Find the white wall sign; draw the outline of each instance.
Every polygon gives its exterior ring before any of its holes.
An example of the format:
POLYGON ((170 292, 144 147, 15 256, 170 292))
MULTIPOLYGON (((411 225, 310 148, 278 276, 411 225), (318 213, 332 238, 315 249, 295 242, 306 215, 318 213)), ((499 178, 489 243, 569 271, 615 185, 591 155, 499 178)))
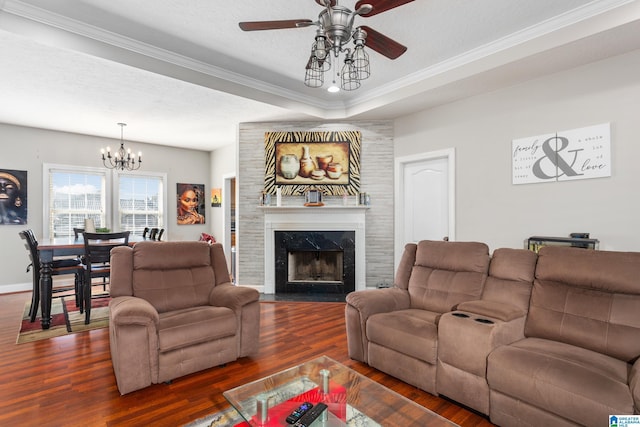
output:
POLYGON ((597 125, 550 134, 512 140, 512 184, 521 184, 596 178, 611 176, 610 123, 597 125))

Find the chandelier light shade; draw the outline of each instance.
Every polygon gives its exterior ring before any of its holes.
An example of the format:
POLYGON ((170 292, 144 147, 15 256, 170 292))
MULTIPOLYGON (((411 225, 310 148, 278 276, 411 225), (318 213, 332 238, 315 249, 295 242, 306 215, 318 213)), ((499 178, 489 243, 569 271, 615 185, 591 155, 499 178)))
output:
POLYGON ((125 123, 117 123, 121 128, 120 148, 112 154, 110 147, 101 150, 102 159, 104 166, 110 169, 133 171, 139 169, 142 161, 141 156, 141 152, 138 152, 137 158, 129 149, 125 150, 123 136, 123 130, 126 125, 125 123))

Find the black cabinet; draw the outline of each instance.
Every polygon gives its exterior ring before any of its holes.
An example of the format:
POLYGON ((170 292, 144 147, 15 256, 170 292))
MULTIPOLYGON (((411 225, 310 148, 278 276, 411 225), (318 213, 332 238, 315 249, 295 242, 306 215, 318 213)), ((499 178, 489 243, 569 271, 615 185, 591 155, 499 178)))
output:
POLYGON ((527 248, 537 253, 541 247, 552 245, 577 247, 587 249, 597 250, 599 246, 599 240, 587 238, 575 238, 571 237, 567 238, 561 237, 551 237, 533 236, 527 239, 527 248))

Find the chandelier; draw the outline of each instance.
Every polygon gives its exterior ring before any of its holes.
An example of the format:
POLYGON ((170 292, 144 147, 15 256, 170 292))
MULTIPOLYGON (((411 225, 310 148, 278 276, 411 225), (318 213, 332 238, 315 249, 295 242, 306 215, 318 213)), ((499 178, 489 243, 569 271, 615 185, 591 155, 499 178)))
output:
MULTIPOLYGON (((318 21, 315 23, 318 27, 309 59, 307 63, 304 82, 306 86, 315 88, 320 87, 324 84, 324 74, 332 68, 332 61, 335 61, 333 85, 328 90, 334 92, 339 90, 336 85, 335 78, 340 61, 340 56, 343 55, 343 63, 340 73, 340 88, 349 91, 357 89, 361 86, 361 82, 370 76, 370 65, 368 53, 364 50, 368 33, 360 27, 353 29, 353 23, 356 16, 371 13, 372 5, 364 4, 354 11, 336 4, 332 6, 330 1, 325 1, 326 8, 320 13, 318 21), (347 46, 349 40, 353 40, 353 50, 347 46)), ((300 26, 309 25, 304 23, 300 26)))
POLYGON ((102 159, 104 166, 110 169, 133 171, 139 169, 141 165, 141 152, 138 152, 137 159, 135 155, 132 154, 131 149, 124 150, 123 130, 126 125, 125 123, 117 123, 121 128, 120 148, 112 154, 109 146, 105 149, 101 149, 102 159))

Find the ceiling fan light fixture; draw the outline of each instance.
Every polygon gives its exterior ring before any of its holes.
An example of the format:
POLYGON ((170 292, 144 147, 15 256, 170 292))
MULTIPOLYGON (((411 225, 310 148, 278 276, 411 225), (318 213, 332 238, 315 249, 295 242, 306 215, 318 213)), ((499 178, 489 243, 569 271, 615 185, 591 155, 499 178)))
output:
POLYGON ((348 53, 347 51, 344 64, 341 73, 341 87, 343 90, 350 91, 358 89, 361 85, 361 81, 359 77, 359 73, 353 62, 352 55, 349 51, 348 53))
POLYGON ((370 62, 368 53, 365 50, 365 42, 367 34, 363 29, 357 28, 353 35, 355 47, 353 54, 353 64, 358 73, 358 79, 361 80, 367 79, 370 75, 370 62))
POLYGON ((323 60, 328 56, 328 49, 329 47, 326 38, 322 29, 318 29, 315 39, 315 42, 313 46, 313 52, 319 60, 323 60))
MULTIPOLYGON (((322 74, 331 68, 330 59, 333 53, 337 62, 342 54, 346 56, 341 75, 341 88, 347 90, 355 90, 361 86, 361 81, 371 76, 369 56, 365 49, 365 45, 370 49, 388 58, 393 60, 404 54, 407 48, 394 40, 367 26, 354 27, 355 17, 369 17, 395 8, 414 1, 415 0, 358 0, 353 11, 346 7, 338 5, 338 0, 315 0, 323 9, 318 16, 317 22, 307 19, 274 20, 266 21, 240 22, 239 26, 244 31, 254 31, 318 26, 310 58, 307 63, 304 82, 307 86, 316 88, 322 86, 324 78, 322 74), (354 44, 353 52, 345 46, 353 38, 354 44)), ((337 71, 334 67, 334 87, 335 85, 337 71)), ((333 86, 329 91, 335 91, 333 86)))
POLYGON ((324 82, 324 72, 322 66, 319 62, 317 57, 312 54, 309 59, 306 69, 304 83, 307 86, 313 88, 317 88, 322 86, 324 82))

